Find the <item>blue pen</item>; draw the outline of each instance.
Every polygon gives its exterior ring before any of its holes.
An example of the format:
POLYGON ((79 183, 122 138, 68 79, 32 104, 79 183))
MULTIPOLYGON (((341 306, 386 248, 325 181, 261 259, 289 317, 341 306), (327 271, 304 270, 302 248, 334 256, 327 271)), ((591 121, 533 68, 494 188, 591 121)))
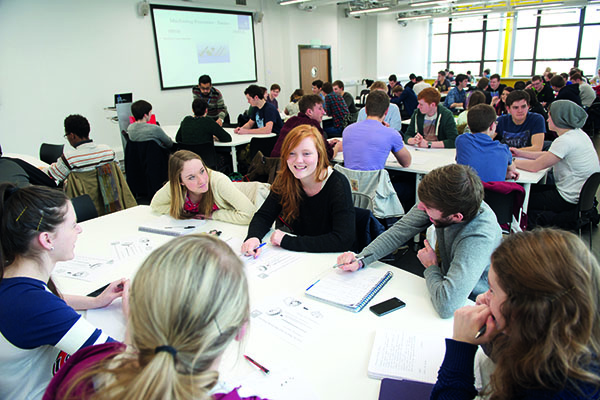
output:
POLYGON ((310 289, 320 281, 320 279, 318 280, 308 287, 306 290, 307 291, 310 289))
POLYGON ((260 244, 255 248, 253 250, 255 251, 261 248, 267 244, 268 243, 264 242, 260 244))

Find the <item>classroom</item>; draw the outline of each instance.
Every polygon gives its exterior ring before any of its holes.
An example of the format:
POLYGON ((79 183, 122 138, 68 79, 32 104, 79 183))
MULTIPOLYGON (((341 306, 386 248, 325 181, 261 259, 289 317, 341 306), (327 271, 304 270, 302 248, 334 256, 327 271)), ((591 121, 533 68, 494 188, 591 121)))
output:
MULTIPOLYGON (((106 397, 165 395, 161 390, 181 390, 203 399, 378 399, 472 398, 481 393, 494 398, 557 396, 600 399, 600 300, 597 226, 577 235, 554 229, 527 230, 527 207, 541 182, 569 180, 557 146, 530 138, 532 157, 507 142, 501 181, 522 189, 521 211, 509 211, 509 224, 501 228, 483 190, 489 189, 479 170, 462 166, 453 139, 470 136, 471 119, 449 140, 419 129, 415 117, 427 107, 444 107, 438 91, 428 88, 424 104, 402 123, 405 144, 391 146, 382 167, 397 204, 401 189, 413 195, 412 204, 388 220, 370 207, 367 225, 360 225, 352 194, 359 182, 342 176, 352 159, 341 151, 342 138, 322 141, 317 128, 304 125, 286 131, 280 176, 273 186, 260 182, 232 182, 220 171, 210 171, 195 154, 181 150, 170 157, 169 170, 179 168, 147 205, 117 205, 124 210, 77 223, 75 209, 62 193, 37 187, 15 188, 0 181, 0 223, 4 237, 0 257, 0 304, 21 294, 21 283, 36 286, 38 304, 60 309, 61 333, 45 318, 40 325, 59 337, 48 347, 57 350, 54 381, 43 399, 60 399, 80 369, 94 372, 70 394, 86 398, 102 385, 106 397), (127 374, 106 380, 96 369, 94 349, 115 357, 109 366, 131 371, 150 358, 157 367, 156 386, 126 393, 127 374), (183 320, 211 345, 199 366, 195 347, 144 329, 183 320), (176 379, 172 388, 161 379, 167 374, 205 378, 200 387, 176 379), (139 347, 134 363, 128 365, 129 339, 139 347), (526 349, 531 357, 517 373, 515 361, 526 349), (206 274, 200 289, 191 287, 201 271, 206 274), (147 326, 130 316, 136 311, 150 322, 147 326), (397 250, 413 253, 410 267, 397 250), (336 167, 320 169, 327 157, 336 167), (292 185, 301 194, 286 195, 292 185), (188 302, 203 312, 191 313, 188 302), (531 324, 539 314, 542 327, 531 324)), ((450 69, 458 77, 470 70, 475 81, 499 73, 502 83, 512 87, 550 69, 558 74, 579 66, 588 81, 600 82, 600 1, 564 0, 438 0, 176 0, 28 1, 4 0, 0 2, 0 142, 3 153, 19 155, 36 167, 41 142, 77 145, 64 117, 77 113, 88 118, 92 140, 115 151, 110 157, 124 165, 125 149, 115 106, 115 95, 133 93, 133 102, 144 98, 169 138, 174 139, 180 123, 192 113, 192 85, 165 89, 164 70, 160 71, 151 7, 198 8, 245 13, 252 16, 256 79, 233 83, 213 82, 225 101, 232 124, 250 106, 264 107, 253 86, 280 85, 279 105, 283 107, 302 80, 300 48, 328 48, 331 83, 340 79, 368 119, 377 119, 379 132, 392 103, 375 88, 393 76, 404 86, 414 73, 433 85, 450 69), (377 81, 368 96, 363 95, 372 81, 377 81)), ((0 396, 42 398, 41 373, 29 381, 21 394, 10 379, 28 381, 32 352, 16 374, 8 365, 14 353, 39 346, 33 337, 14 338, 20 314, 29 315, 34 308, 30 303, 0 309, 0 396)), ((582 128, 592 106, 559 103, 546 125, 565 137, 582 128)), ((584 157, 595 168, 588 176, 600 176, 594 127, 584 157)), ((494 137, 500 111, 486 127, 471 133, 494 137)), ((237 172, 239 154, 231 144, 233 171, 237 172)), ((151 113, 143 111, 130 122, 147 122, 151 113)), ((230 126, 226 134, 242 136, 230 126)))

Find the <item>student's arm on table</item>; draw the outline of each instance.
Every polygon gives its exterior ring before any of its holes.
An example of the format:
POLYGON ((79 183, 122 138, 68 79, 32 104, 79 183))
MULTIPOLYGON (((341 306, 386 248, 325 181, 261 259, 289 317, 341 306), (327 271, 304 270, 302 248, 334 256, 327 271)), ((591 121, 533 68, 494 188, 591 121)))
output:
POLYGON ((76 310, 85 310, 104 307, 109 305, 117 298, 121 297, 123 293, 126 284, 130 281, 122 277, 121 279, 113 282, 99 295, 97 297, 93 297, 76 295, 63 295, 65 302, 71 307, 76 310))
POLYGON ((520 148, 521 151, 542 151, 543 146, 544 142, 544 134, 543 132, 541 133, 537 133, 532 135, 531 138, 531 146, 520 148))
POLYGON ((402 167, 409 167, 411 163, 412 159, 412 157, 410 153, 406 147, 403 147, 403 148, 393 153, 396 159, 402 167))
POLYGON ((540 154, 534 159, 530 159, 524 160, 516 159, 513 164, 518 168, 527 171, 533 172, 537 172, 543 169, 548 168, 554 165, 562 159, 548 151, 549 152, 537 152, 540 154))
MULTIPOLYGON (((273 123, 274 122, 270 121, 266 123, 264 127, 260 128, 252 129, 248 129, 242 128, 236 133, 243 134, 268 134, 272 133, 273 123)), ((251 122, 253 121, 248 121, 251 122)))
POLYGON ((241 127, 238 127, 234 129, 234 133, 241 134, 245 134, 250 133, 249 131, 251 130, 255 123, 251 118, 248 122, 241 127))
POLYGON ((279 197, 271 191, 261 207, 254 215, 249 225, 247 237, 242 246, 241 251, 242 254, 248 256, 252 256, 256 258, 260 255, 261 249, 257 248, 265 234, 269 231, 273 223, 280 213, 282 209, 279 197))

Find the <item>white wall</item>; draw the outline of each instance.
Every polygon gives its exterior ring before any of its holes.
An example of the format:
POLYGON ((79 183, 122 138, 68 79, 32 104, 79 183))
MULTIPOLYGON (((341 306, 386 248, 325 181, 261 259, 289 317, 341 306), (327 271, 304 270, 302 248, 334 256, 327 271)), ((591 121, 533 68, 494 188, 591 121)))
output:
MULTIPOLYGON (((26 0, 1 0, 0 5, 0 142, 4 151, 38 155, 40 142, 64 143, 63 120, 68 114, 77 113, 87 116, 92 127, 91 138, 121 151, 121 143, 117 124, 108 119, 116 114, 103 108, 113 105, 115 93, 133 92, 135 99, 145 99, 151 102, 158 119, 164 125, 178 124, 184 116, 191 112, 191 88, 161 91, 152 28, 151 18, 138 16, 137 9, 138 0, 26 0)), ((411 72, 421 66, 415 59, 421 52, 411 53, 412 41, 403 34, 412 27, 401 28, 393 21, 378 22, 378 17, 345 18, 342 7, 323 6, 312 12, 301 11, 295 5, 283 7, 276 4, 276 0, 248 0, 248 6, 235 6, 235 0, 206 0, 191 2, 168 0, 157 0, 152 3, 264 12, 263 22, 255 25, 257 55, 258 83, 267 86, 276 82, 283 87, 280 103, 285 104, 292 91, 299 86, 298 46, 317 41, 332 48, 332 78, 351 82, 381 74, 411 72), (384 50, 392 48, 408 57, 400 59, 390 58, 384 50)), ((247 107, 243 92, 247 84, 219 85, 233 120, 247 107)))

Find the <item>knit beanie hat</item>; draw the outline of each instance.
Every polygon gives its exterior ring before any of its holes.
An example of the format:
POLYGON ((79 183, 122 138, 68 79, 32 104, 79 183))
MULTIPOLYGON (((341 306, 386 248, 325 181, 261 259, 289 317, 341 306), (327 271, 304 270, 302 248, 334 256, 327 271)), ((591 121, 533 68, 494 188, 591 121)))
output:
POLYGON ((549 110, 553 122, 556 127, 564 129, 574 129, 583 127, 588 116, 586 111, 575 103, 568 100, 558 100, 551 103, 549 110))

